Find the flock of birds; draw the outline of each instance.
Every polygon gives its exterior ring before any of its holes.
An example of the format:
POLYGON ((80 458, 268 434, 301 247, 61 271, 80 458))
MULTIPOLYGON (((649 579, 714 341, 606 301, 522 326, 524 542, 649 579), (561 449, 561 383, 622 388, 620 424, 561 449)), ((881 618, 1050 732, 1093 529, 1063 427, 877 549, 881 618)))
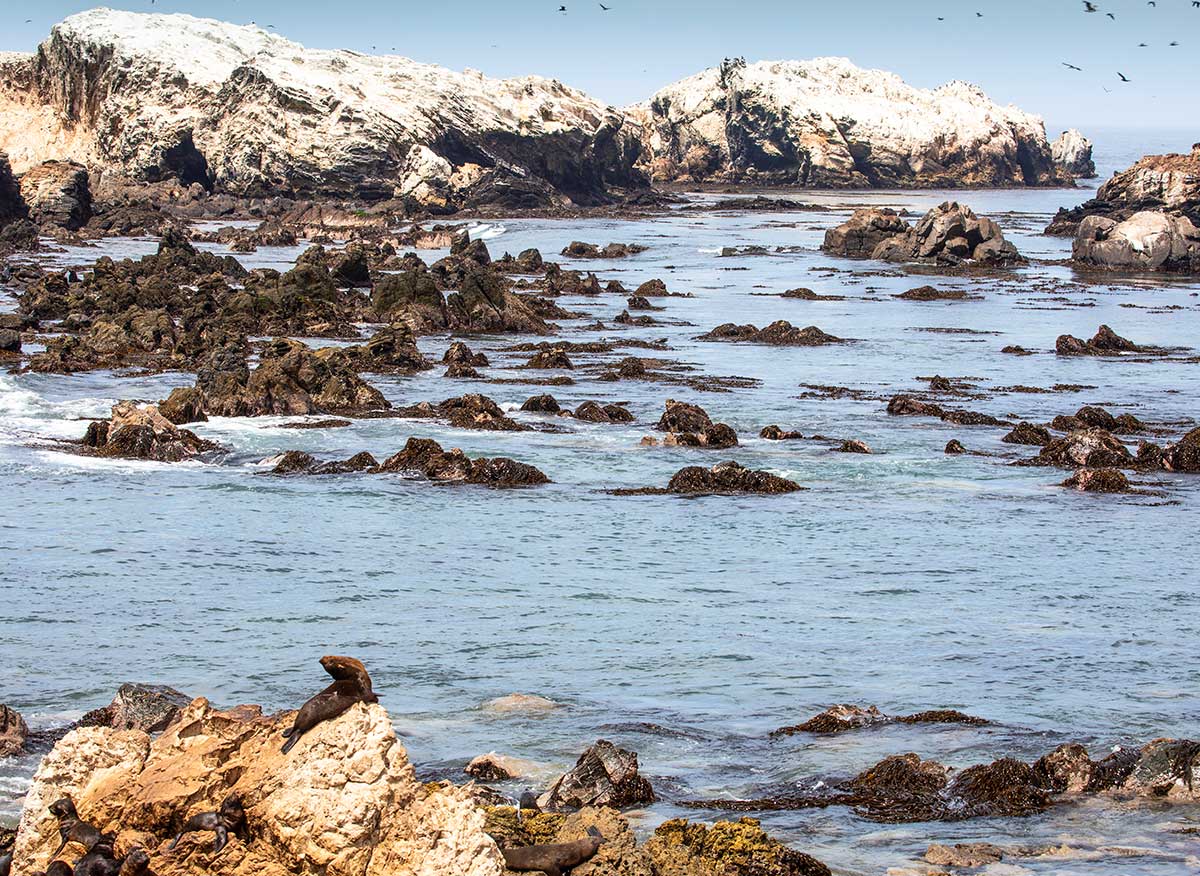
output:
MULTIPOLYGON (((1090 0, 1082 0, 1085 13, 1092 14, 1100 12, 1100 8, 1090 0)), ((1074 71, 1083 72, 1083 68, 1065 61, 1062 66, 1074 71)), ((1132 81, 1121 72, 1117 70, 1117 76, 1122 83, 1128 83, 1132 81)), ((1147 0, 1147 7, 1158 8, 1157 0, 1147 0)), ((1200 0, 1191 0, 1191 8, 1200 9, 1200 0)), ((1104 12, 1105 16, 1116 22, 1116 15, 1112 12, 1104 12)), ((1168 43, 1168 47, 1178 47, 1180 43, 1174 40, 1168 43)), ((1148 48, 1149 44, 1141 41, 1138 45, 1139 48, 1148 48)), ((1105 91, 1110 91, 1106 87, 1105 91)))

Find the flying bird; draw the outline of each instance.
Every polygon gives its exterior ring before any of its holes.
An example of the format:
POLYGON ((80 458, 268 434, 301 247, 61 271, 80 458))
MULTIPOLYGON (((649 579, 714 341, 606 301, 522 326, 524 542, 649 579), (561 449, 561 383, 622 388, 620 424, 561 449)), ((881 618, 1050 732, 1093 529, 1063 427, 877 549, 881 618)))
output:
POLYGON ((1157 3, 1153 0, 1148 0, 1147 5, 1152 7, 1156 7, 1157 3))
POLYGON ((1064 66, 1072 70, 1078 71, 1082 71, 1082 68, 1066 62, 1062 62, 1064 66))
POLYGON ((1122 73, 1118 72, 1118 75, 1121 81, 1127 83, 1131 81, 1122 73))
POLYGON ((1144 43, 1140 43, 1139 42, 1138 47, 1148 47, 1148 44, 1144 43))
POLYGON ((560 5, 558 12, 563 13, 567 12, 567 7, 564 5, 560 5))
POLYGON ((1098 11, 1098 7, 1088 0, 1083 0, 1083 4, 1085 8, 1085 12, 1090 13, 1094 13, 1098 11))
POLYGON ((611 7, 606 7, 603 3, 599 3, 600 8, 604 11, 611 11, 611 7))
POLYGON ((1106 16, 1115 21, 1115 16, 1114 14, 1110 12, 1111 13, 1106 13, 1106 16))
POLYGON ((1176 41, 1169 42, 1169 46, 1174 47, 1178 46, 1180 44, 1176 41))
POLYGON ((976 17, 981 18, 983 17, 983 14, 979 12, 976 12, 976 17))

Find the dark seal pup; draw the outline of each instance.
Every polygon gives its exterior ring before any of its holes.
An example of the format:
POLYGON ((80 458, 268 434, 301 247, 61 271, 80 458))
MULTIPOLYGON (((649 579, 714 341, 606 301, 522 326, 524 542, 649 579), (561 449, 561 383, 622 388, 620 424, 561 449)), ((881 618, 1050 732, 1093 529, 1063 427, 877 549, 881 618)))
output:
POLYGON ((101 839, 101 833, 96 827, 80 819, 75 806, 70 797, 64 797, 49 805, 49 811, 58 818, 61 842, 58 848, 52 853, 51 858, 56 858, 69 842, 74 842, 83 846, 89 853, 101 839))
POLYGON ((288 753, 302 735, 320 723, 340 716, 356 703, 377 703, 378 698, 372 689, 372 682, 363 664, 354 658, 338 656, 325 656, 319 661, 328 674, 335 679, 334 683, 305 702, 299 711, 291 728, 284 732, 287 741, 282 748, 283 753, 288 753))
POLYGON ((587 827, 588 837, 566 843, 538 845, 502 850, 507 868, 516 871, 541 871, 548 876, 561 876, 565 872, 591 859, 598 851, 605 839, 595 827, 587 827))
POLYGON ((130 851, 121 863, 118 876, 153 876, 153 872, 149 869, 150 857, 144 848, 139 847, 130 851))
POLYGON ((240 796, 231 795, 225 799, 218 811, 201 813, 190 817, 168 848, 172 851, 186 833, 197 831, 214 831, 213 854, 219 854, 227 844, 230 831, 241 837, 245 841, 246 814, 240 796))
POLYGON ((73 871, 71 866, 62 860, 55 860, 50 864, 45 872, 44 876, 73 876, 73 871))
POLYGON ((113 836, 107 834, 101 836, 88 852, 76 862, 73 872, 73 876, 118 876, 121 865, 115 856, 113 848, 113 836))

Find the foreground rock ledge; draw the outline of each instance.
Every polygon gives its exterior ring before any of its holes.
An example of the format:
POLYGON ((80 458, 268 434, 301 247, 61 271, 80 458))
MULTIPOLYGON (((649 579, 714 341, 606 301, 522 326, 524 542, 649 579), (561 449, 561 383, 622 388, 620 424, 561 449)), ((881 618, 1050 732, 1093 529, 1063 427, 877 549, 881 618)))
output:
POLYGON ((57 823, 46 807, 65 794, 73 797, 82 817, 115 834, 118 855, 141 843, 150 854, 152 871, 161 876, 212 874, 216 876, 326 876, 380 876, 384 874, 498 876, 505 871, 498 849, 484 831, 484 819, 464 789, 421 785, 384 709, 359 703, 339 718, 319 725, 287 756, 280 752, 281 733, 295 713, 264 717, 257 705, 217 711, 202 697, 189 704, 162 737, 153 739, 142 731, 98 727, 74 729, 42 761, 26 799, 15 850, 14 876, 41 874, 58 842, 57 823), (171 855, 166 848, 189 814, 215 809, 230 792, 242 795, 250 824, 251 844, 233 836, 220 856, 212 856, 210 833, 188 834, 171 855))

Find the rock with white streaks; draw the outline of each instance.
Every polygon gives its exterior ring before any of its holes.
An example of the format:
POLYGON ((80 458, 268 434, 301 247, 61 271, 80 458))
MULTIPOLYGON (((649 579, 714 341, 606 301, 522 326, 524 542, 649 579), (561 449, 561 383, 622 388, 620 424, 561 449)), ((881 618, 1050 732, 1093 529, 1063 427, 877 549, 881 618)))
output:
POLYGON ((1078 178, 1093 178, 1097 177, 1093 156, 1093 143, 1076 129, 1069 129, 1061 134, 1050 146, 1054 163, 1065 173, 1078 178))
POLYGON ((956 80, 933 90, 915 88, 889 72, 861 69, 843 58, 748 63, 735 58, 659 90, 649 101, 628 111, 642 123, 649 166, 655 179, 691 181, 735 181, 845 187, 1055 185, 1071 182, 1055 164, 1041 119, 1015 108, 996 105, 978 87, 956 80))
POLYGON ((633 166, 641 146, 635 133, 624 129, 624 114, 558 82, 537 77, 495 81, 475 71, 457 72, 395 56, 370 56, 346 50, 311 50, 260 28, 191 17, 96 9, 69 17, 55 27, 34 55, 0 57, 0 142, 18 171, 48 159, 73 160, 91 169, 142 181, 175 180, 241 196, 288 193, 376 199, 403 198, 437 209, 485 200, 511 205, 603 202, 612 188, 641 187, 646 180, 633 166))

